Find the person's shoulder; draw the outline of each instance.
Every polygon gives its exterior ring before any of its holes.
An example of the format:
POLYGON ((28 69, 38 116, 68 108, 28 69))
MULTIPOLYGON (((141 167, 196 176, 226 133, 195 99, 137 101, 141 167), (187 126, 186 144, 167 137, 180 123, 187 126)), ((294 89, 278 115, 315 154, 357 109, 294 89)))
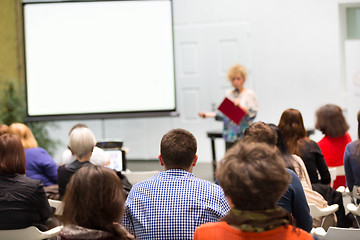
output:
POLYGON ((250 95, 255 95, 255 93, 252 89, 248 88, 245 88, 244 87, 243 92, 250 95))
POLYGON ((285 233, 286 233, 286 239, 294 239, 309 240, 313 240, 313 238, 311 234, 302 229, 294 227, 294 226, 289 225, 287 226, 283 226, 282 228, 285 233))
POLYGON ((30 189, 38 188, 42 188, 43 186, 42 182, 39 180, 30 178, 23 175, 17 174, 14 177, 13 175, 13 180, 16 181, 17 184, 15 185, 18 187, 22 186, 28 188, 26 189, 32 188, 30 189))
POLYGON ((346 148, 351 152, 357 150, 360 144, 360 140, 356 140, 358 141, 354 141, 347 144, 346 148))
POLYGON ((161 173, 156 174, 153 176, 149 178, 134 184, 131 189, 130 192, 142 191, 146 191, 146 189, 152 188, 156 189, 158 185, 161 180, 158 179, 158 176, 163 172, 159 172, 161 173))
POLYGON ((223 227, 225 225, 227 225, 227 223, 223 221, 218 221, 220 222, 210 222, 202 224, 195 229, 200 230, 207 230, 212 228, 216 228, 223 227))

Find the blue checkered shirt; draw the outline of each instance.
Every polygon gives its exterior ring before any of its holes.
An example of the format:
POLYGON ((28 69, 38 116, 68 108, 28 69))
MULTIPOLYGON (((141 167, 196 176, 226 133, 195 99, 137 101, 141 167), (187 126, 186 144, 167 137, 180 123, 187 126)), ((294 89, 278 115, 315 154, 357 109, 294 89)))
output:
POLYGON ((223 192, 222 188, 214 184, 196 177, 191 173, 184 170, 176 169, 172 169, 160 173, 140 183, 134 185, 131 190, 126 201, 125 212, 123 218, 123 226, 139 240, 149 239, 154 240, 159 239, 159 240, 192 239, 196 227, 204 223, 211 222, 216 222, 229 211, 229 206, 223 192))

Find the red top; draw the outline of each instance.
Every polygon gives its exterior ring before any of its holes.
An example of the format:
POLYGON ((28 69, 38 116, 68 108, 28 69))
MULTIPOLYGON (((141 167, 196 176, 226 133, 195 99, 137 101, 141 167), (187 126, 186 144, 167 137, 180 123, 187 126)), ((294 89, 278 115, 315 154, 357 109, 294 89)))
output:
POLYGON ((226 222, 222 221, 215 223, 207 223, 200 226, 196 229, 194 236, 194 240, 242 240, 246 239, 257 240, 281 240, 290 239, 309 240, 313 240, 313 237, 307 232, 301 229, 292 227, 291 225, 286 226, 282 226, 272 230, 258 233, 254 232, 245 232, 234 228, 229 225, 226 222))
MULTIPOLYGON (((334 167, 341 166, 343 165, 343 161, 345 149, 346 145, 352 141, 349 133, 347 133, 343 136, 334 138, 332 137, 327 136, 327 135, 321 139, 318 143, 326 162, 329 168, 330 167, 334 167)), ((334 182, 334 189, 335 189, 340 186, 346 186, 345 183, 345 176, 341 176, 336 178, 334 182)))

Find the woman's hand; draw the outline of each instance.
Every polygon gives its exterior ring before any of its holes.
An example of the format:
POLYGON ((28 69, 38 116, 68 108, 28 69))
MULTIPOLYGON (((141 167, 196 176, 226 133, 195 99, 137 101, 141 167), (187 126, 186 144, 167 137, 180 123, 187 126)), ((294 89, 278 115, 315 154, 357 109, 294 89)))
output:
POLYGON ((214 117, 216 116, 216 113, 214 112, 199 112, 198 115, 203 118, 214 117))
POLYGON ((234 102, 234 105, 240 108, 246 113, 247 113, 247 109, 240 104, 240 102, 239 98, 235 98, 233 102, 234 102))

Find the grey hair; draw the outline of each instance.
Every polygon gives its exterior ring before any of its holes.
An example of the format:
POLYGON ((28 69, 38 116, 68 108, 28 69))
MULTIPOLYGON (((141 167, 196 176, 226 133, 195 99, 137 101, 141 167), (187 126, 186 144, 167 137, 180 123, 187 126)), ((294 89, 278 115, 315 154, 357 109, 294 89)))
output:
POLYGON ((69 138, 68 145, 71 150, 75 156, 76 155, 78 157, 82 157, 90 153, 95 145, 96 143, 95 137, 93 133, 89 128, 81 127, 82 128, 77 128, 72 131, 69 138))

